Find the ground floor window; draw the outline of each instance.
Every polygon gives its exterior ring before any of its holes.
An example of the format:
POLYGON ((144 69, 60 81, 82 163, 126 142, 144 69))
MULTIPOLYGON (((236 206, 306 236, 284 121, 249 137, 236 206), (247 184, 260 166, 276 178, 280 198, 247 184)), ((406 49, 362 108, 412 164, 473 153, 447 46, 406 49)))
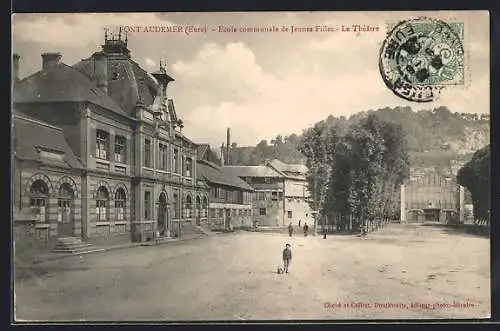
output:
POLYGON ((46 207, 48 200, 49 190, 48 186, 44 181, 40 180, 35 180, 31 186, 30 191, 31 195, 30 202, 30 208, 37 217, 39 221, 43 223, 46 222, 46 207))
POLYGON ((265 216, 266 214, 266 208, 260 208, 260 216, 265 216))
POLYGON ((287 214, 288 212, 288 218, 292 218, 292 211, 288 211, 287 214))
POLYGON ((151 202, 152 204, 151 197, 151 192, 147 191, 145 191, 144 194, 144 205, 145 203, 144 216, 145 220, 147 220, 151 219, 151 202))
POLYGON ((46 211, 45 213, 46 205, 46 199, 42 198, 31 198, 30 205, 31 209, 37 216, 40 222, 44 223, 46 220, 46 211))
POLYGON ((186 218, 190 218, 193 216, 191 215, 192 209, 192 200, 190 195, 188 195, 185 200, 185 216, 186 218))
POLYGON ((107 219, 107 209, 109 206, 109 194, 107 189, 103 186, 101 186, 98 190, 97 194, 96 205, 96 213, 98 217, 98 221, 106 221, 107 219))
POLYGON ((124 220, 126 197, 126 195, 123 189, 119 188, 116 192, 115 195, 115 205, 116 219, 120 221, 124 220))
POLYGON ((106 201, 102 200, 97 200, 96 203, 96 212, 98 216, 98 220, 101 221, 105 221, 106 219, 106 211, 107 205, 106 201))
POLYGON ((207 217, 208 209, 208 201, 206 197, 203 198, 202 209, 202 217, 207 217))

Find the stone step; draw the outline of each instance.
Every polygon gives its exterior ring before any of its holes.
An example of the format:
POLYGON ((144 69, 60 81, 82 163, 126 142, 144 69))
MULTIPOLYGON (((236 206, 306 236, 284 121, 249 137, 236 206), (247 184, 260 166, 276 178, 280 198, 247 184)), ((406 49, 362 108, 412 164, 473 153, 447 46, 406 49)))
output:
POLYGON ((53 250, 53 253, 59 253, 72 254, 79 255, 88 254, 96 252, 101 252, 106 250, 102 248, 93 248, 87 247, 89 248, 78 250, 69 251, 63 250, 53 250))
POLYGON ((74 237, 59 237, 57 243, 52 251, 54 253, 82 253, 92 251, 96 251, 96 249, 92 247, 92 244, 84 242, 80 238, 74 237))
POLYGON ((84 246, 86 247, 70 248, 60 248, 56 247, 52 252, 57 253, 71 253, 87 251, 95 250, 97 248, 90 246, 84 246))
POLYGON ((67 237, 63 238, 58 238, 58 240, 59 242, 68 243, 78 242, 82 242, 83 241, 79 238, 73 237, 67 237))

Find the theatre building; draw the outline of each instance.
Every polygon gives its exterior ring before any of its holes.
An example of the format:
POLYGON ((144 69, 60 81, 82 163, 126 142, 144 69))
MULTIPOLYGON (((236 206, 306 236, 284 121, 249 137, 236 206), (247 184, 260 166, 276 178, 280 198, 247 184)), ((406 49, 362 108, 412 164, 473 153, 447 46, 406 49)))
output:
POLYGON ((50 240, 72 237, 86 241, 94 238, 142 241, 151 240, 156 236, 176 236, 183 232, 195 231, 196 224, 208 215, 208 189, 197 178, 197 145, 183 134, 183 122, 178 116, 172 99, 168 97, 168 85, 174 81, 161 63, 156 72, 148 73, 132 59, 125 38, 106 36, 102 50, 71 66, 64 63, 60 53, 43 53, 39 72, 20 80, 18 70, 23 61, 14 54, 13 127, 14 137, 13 158, 16 165, 13 180, 14 211, 16 215, 32 215, 36 221, 35 228, 40 237, 47 236, 50 240))
POLYGON ((465 206, 470 196, 468 190, 456 182, 455 176, 444 176, 435 172, 428 172, 419 176, 411 176, 401 187, 401 222, 416 223, 430 222, 449 223, 464 222, 465 214, 465 206))

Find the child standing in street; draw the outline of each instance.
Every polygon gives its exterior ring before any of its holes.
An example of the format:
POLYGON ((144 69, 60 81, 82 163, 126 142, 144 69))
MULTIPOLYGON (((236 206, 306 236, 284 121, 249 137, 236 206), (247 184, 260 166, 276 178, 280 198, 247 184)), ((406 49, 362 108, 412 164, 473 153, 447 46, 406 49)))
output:
POLYGON ((283 251, 284 272, 287 273, 288 273, 288 269, 292 258, 291 245, 287 243, 284 250, 283 251))

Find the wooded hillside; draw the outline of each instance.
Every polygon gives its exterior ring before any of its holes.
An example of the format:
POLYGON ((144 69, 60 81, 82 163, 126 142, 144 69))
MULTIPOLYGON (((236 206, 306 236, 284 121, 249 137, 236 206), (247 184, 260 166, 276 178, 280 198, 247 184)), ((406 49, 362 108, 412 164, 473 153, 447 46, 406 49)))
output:
MULTIPOLYGON (((326 119, 316 124, 347 129, 350 125, 357 122, 371 114, 376 114, 382 121, 386 121, 401 125, 406 137, 411 167, 441 167, 448 166, 451 159, 469 161, 475 151, 489 143, 490 136, 489 129, 489 116, 483 115, 454 113, 444 107, 416 112, 409 107, 397 107, 395 108, 386 108, 357 113, 348 118, 343 116, 339 117, 330 116, 326 119)), ((306 164, 306 157, 297 149, 304 135, 290 134, 292 135, 279 135, 270 141, 263 140, 254 147, 233 147, 231 154, 232 165, 256 165, 261 163, 266 159, 278 158, 281 162, 306 164)))

